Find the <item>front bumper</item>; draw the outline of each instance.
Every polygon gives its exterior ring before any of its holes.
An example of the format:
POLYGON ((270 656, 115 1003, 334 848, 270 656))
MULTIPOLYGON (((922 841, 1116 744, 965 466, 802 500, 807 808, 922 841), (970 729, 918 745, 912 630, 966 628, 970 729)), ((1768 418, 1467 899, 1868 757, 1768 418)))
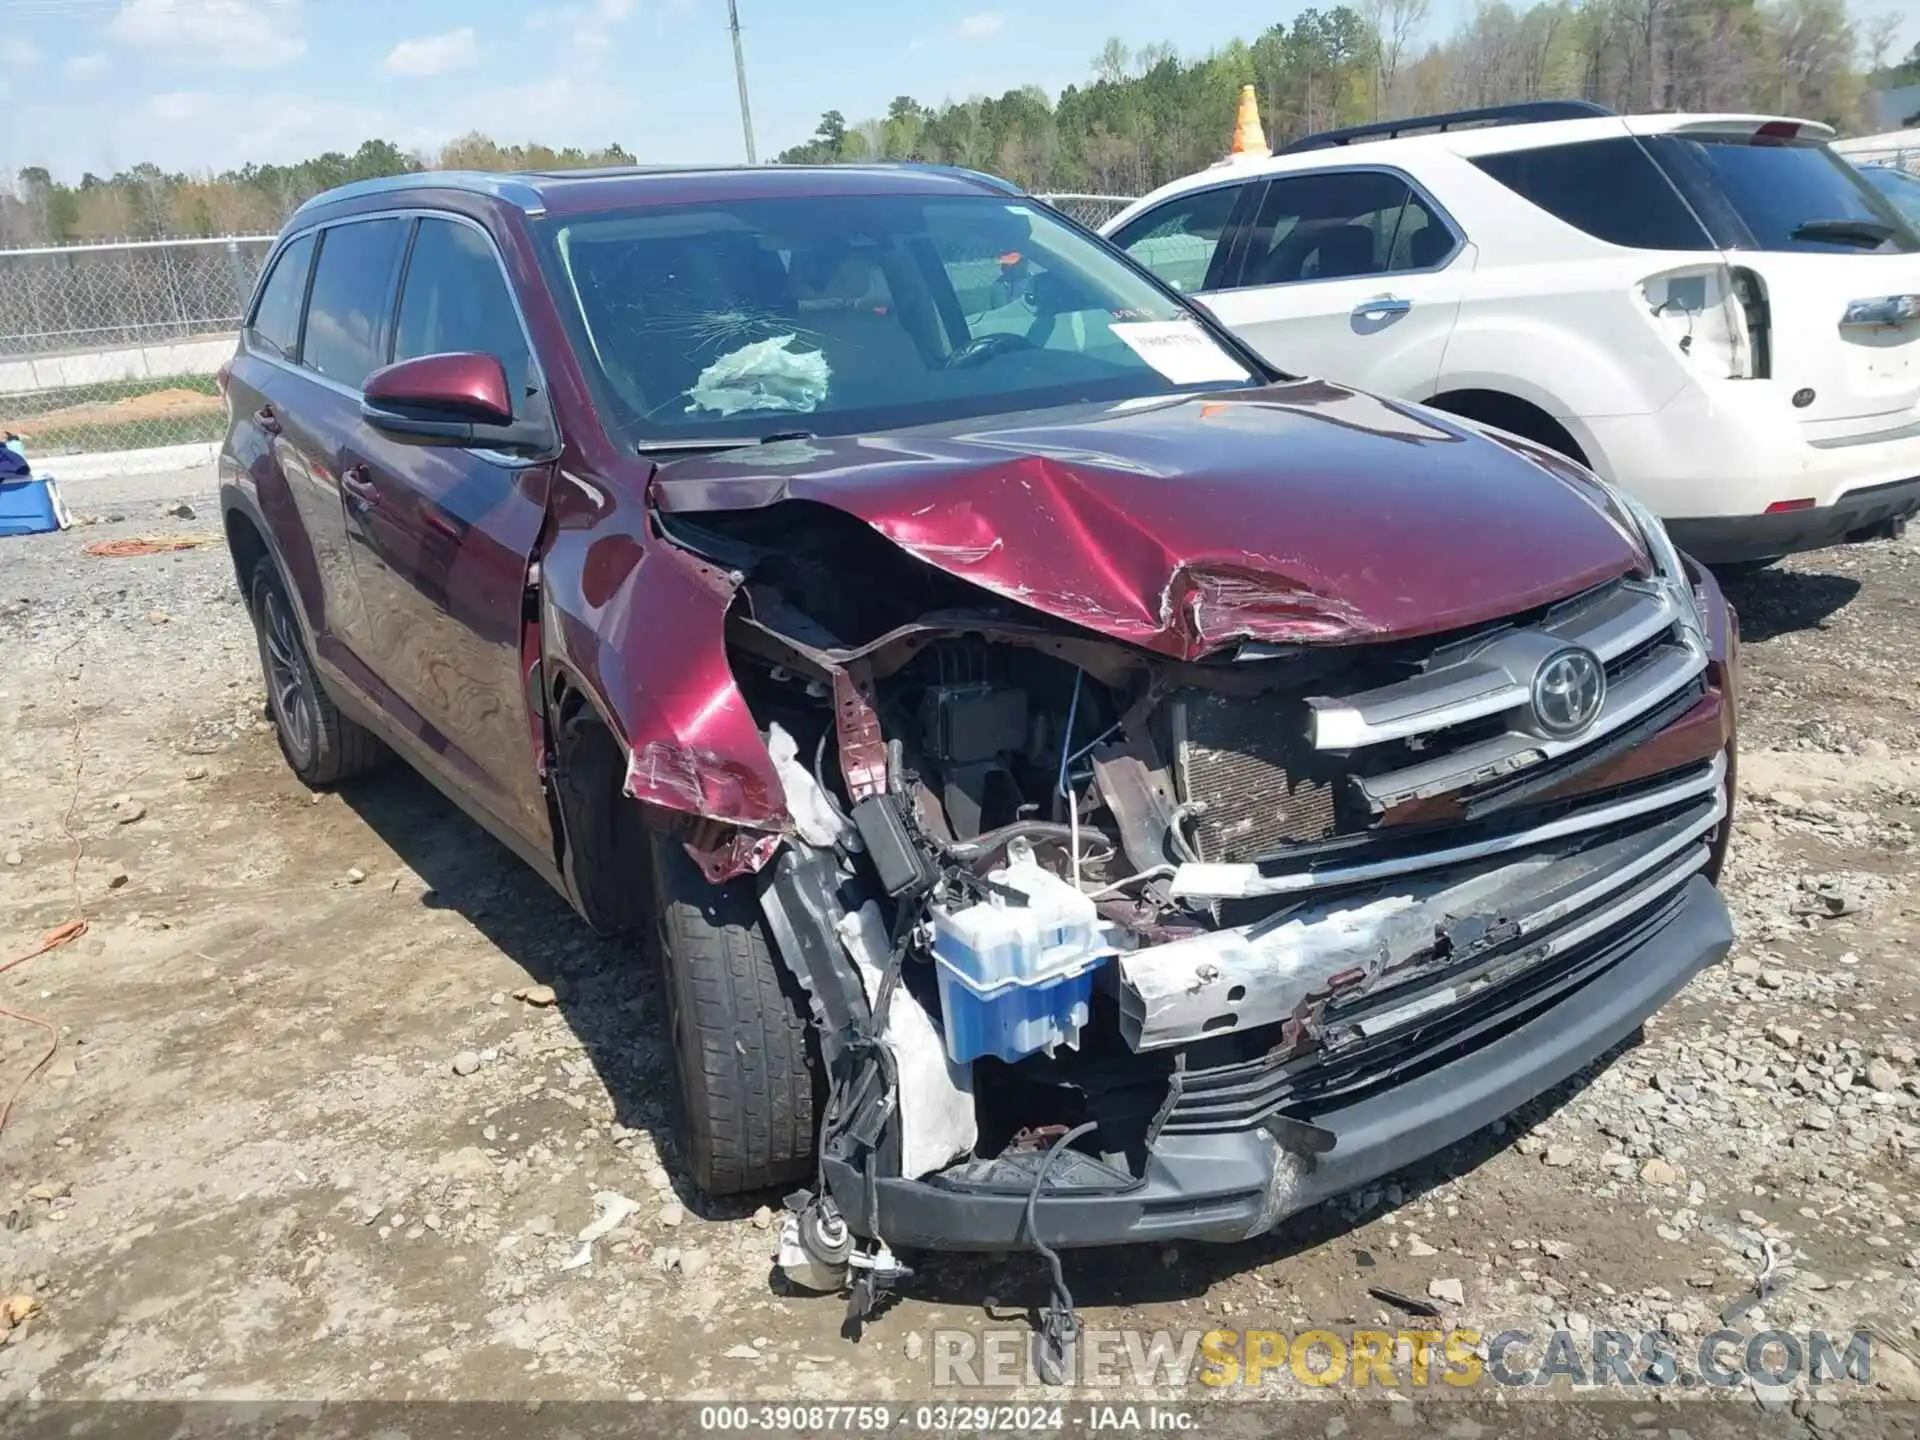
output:
MULTIPOLYGON (((1162 1135, 1149 1151, 1143 1177, 1130 1185, 1057 1194, 1052 1183, 1035 1206, 1035 1227, 1050 1246, 1077 1247, 1183 1239, 1234 1241, 1260 1234, 1287 1217, 1444 1148, 1496 1120, 1571 1075, 1628 1036, 1695 973, 1725 956, 1733 940, 1727 910, 1710 882, 1698 875, 1685 884, 1655 922, 1591 967, 1582 981, 1524 1023, 1458 1058, 1358 1103, 1301 1117, 1334 1134, 1334 1147, 1314 1158, 1292 1153, 1264 1127, 1221 1133, 1162 1135)), ((877 1234, 893 1246, 943 1250, 1011 1250, 1025 1247, 1026 1194, 964 1187, 937 1175, 924 1180, 880 1179, 876 1183, 877 1226, 871 1225, 864 1180, 845 1163, 829 1158, 824 1166, 830 1192, 856 1232, 877 1234)))
POLYGON ((1885 537, 1899 533, 1909 518, 1920 512, 1920 477, 1844 491, 1832 504, 1776 513, 1667 519, 1666 525, 1677 547, 1705 564, 1723 564, 1764 560, 1853 541, 1885 537))

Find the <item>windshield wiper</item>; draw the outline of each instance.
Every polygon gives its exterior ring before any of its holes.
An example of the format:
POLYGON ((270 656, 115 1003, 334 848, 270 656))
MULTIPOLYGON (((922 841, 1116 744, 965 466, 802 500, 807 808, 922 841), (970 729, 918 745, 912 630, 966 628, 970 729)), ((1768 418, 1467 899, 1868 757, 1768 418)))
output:
POLYGON ((800 430, 778 432, 757 437, 699 438, 662 439, 644 442, 635 446, 636 453, 648 457, 673 457, 724 452, 728 450, 789 441, 814 439, 814 432, 800 430))
POLYGON ((1897 233, 1896 227, 1883 222, 1862 218, 1834 218, 1807 221, 1795 227, 1791 233, 1794 239, 1826 240, 1856 244, 1866 248, 1876 248, 1897 233))

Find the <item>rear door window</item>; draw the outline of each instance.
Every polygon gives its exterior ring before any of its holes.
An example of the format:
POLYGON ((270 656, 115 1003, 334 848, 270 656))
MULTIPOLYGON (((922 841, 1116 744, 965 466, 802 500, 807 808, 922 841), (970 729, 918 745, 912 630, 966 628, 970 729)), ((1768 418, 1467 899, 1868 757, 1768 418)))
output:
POLYGON ((1920 239, 1893 205, 1845 162, 1821 144, 1762 134, 1705 135, 1681 133, 1648 136, 1646 146, 1717 230, 1726 230, 1721 242, 1728 248, 1815 253, 1910 252, 1920 248, 1920 239))
POLYGON ((1717 247, 1671 182, 1634 138, 1623 137, 1478 156, 1473 164, 1528 201, 1596 239, 1627 248, 1657 250, 1709 250, 1717 247))
POLYGON ((1112 241, 1167 285, 1190 294, 1206 290, 1236 208, 1248 188, 1244 183, 1201 190, 1177 196, 1146 212, 1115 231, 1112 241))
POLYGON ((289 361, 297 354, 302 305, 305 299, 314 239, 310 233, 290 242, 280 255, 263 289, 248 329, 249 339, 266 352, 289 361))
POLYGON ((407 266, 395 328, 394 361, 448 352, 481 352, 499 357, 518 398, 523 398, 532 379, 530 351, 505 277, 489 239, 476 229, 460 222, 430 216, 421 218, 407 266))
POLYGON ((1362 277, 1436 267, 1456 248, 1453 233, 1403 177, 1383 171, 1329 171, 1276 178, 1268 186, 1236 283, 1242 287, 1289 284, 1303 281, 1362 277))
POLYGON ((387 321, 406 223, 396 217, 334 225, 323 232, 315 270, 302 349, 302 362, 328 378, 355 390, 360 388, 369 374, 384 363, 387 321))

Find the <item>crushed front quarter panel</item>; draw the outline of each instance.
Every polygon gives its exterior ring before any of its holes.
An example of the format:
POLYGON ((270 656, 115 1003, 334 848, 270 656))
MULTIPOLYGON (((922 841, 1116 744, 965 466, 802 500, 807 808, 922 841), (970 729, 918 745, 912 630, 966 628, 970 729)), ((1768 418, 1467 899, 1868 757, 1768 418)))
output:
MULTIPOLYGON (((549 665, 585 690, 628 754, 624 792, 648 805, 746 831, 777 835, 788 821, 780 781, 759 729, 730 672, 724 641, 726 613, 738 580, 731 574, 649 533, 642 493, 563 473, 554 490, 555 535, 542 561, 544 652, 549 665)), ((763 865, 771 849, 762 835, 713 835, 702 865, 715 880, 763 865)))

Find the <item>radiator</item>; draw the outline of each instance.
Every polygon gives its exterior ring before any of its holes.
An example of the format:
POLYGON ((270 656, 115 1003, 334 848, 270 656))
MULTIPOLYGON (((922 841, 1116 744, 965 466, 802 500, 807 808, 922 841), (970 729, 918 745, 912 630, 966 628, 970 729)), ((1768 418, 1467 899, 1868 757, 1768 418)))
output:
POLYGON ((1259 859, 1297 843, 1323 839, 1336 833, 1337 819, 1333 779, 1313 774, 1316 756, 1306 739, 1304 705, 1289 697, 1238 698, 1188 690, 1170 701, 1177 778, 1183 800, 1199 808, 1185 828, 1203 861, 1240 862, 1259 859))

